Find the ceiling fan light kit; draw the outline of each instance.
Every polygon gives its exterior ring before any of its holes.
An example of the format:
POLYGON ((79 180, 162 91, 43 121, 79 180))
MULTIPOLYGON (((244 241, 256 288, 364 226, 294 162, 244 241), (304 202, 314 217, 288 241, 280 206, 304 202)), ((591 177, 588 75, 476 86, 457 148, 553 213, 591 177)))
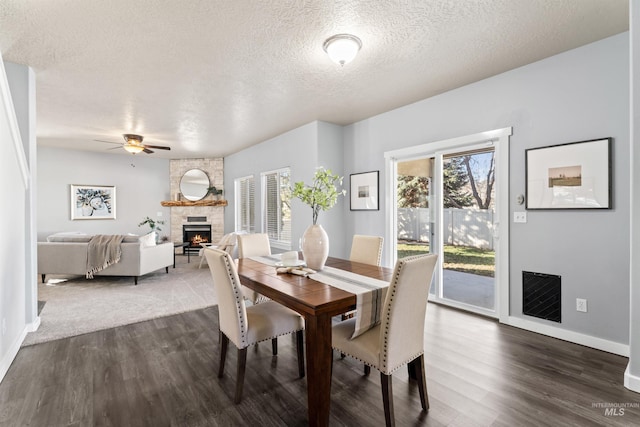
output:
POLYGON ((130 153, 135 154, 139 153, 144 150, 144 147, 136 144, 134 144, 126 143, 128 144, 124 144, 123 147, 126 151, 130 153))
POLYGON ((99 140, 95 140, 95 141, 121 145, 126 151, 134 155, 139 153, 144 152, 148 154, 155 153, 150 148, 165 150, 171 150, 171 148, 166 146, 147 145, 142 143, 143 139, 143 136, 134 134, 122 134, 125 141, 124 143, 117 143, 109 141, 99 140))
POLYGON ((330 58, 333 61, 343 66, 353 60, 362 47, 362 41, 357 37, 350 34, 337 34, 324 41, 323 48, 330 58))

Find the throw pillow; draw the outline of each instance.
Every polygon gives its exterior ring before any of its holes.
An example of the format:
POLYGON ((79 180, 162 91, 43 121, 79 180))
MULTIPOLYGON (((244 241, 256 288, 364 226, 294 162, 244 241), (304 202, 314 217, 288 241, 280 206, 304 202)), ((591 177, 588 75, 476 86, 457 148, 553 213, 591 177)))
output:
POLYGON ((156 244, 156 234, 155 232, 151 232, 143 236, 139 237, 139 240, 143 247, 155 246, 156 244))

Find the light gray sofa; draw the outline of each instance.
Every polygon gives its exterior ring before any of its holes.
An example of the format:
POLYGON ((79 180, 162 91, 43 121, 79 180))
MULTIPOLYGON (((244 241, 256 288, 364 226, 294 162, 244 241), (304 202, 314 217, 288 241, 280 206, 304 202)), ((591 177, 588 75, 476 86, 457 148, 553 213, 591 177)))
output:
MULTIPOLYGON (((164 268, 168 274, 168 267, 173 264, 174 248, 171 242, 150 246, 143 245, 137 237, 127 236, 121 245, 122 254, 119 262, 101 271, 94 273, 94 275, 107 276, 132 276, 136 285, 140 276, 164 268)), ((47 274, 62 274, 85 275, 87 268, 87 248, 91 235, 77 235, 72 236, 49 237, 47 242, 38 242, 38 272, 42 277, 43 284, 47 274)))

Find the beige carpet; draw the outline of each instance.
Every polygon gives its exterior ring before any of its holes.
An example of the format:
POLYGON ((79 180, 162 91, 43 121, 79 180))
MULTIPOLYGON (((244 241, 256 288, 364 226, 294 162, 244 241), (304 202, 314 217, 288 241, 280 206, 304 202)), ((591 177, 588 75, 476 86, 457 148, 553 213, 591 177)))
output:
POLYGON ((199 256, 191 257, 191 262, 187 264, 187 257, 179 255, 176 258, 176 269, 170 266, 168 275, 164 269, 140 277, 136 287, 131 277, 117 277, 97 276, 90 281, 81 276, 69 276, 51 275, 46 277, 47 283, 38 285, 38 300, 46 302, 40 314, 41 324, 38 330, 28 334, 22 346, 25 346, 161 317, 211 306, 216 304, 210 270, 206 264, 198 270, 199 256))

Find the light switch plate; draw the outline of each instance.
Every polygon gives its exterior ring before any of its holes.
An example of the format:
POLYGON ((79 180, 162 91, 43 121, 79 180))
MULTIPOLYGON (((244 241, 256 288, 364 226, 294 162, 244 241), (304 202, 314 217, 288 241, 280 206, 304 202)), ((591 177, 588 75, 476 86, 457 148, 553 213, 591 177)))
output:
POLYGON ((514 223, 526 223, 527 221, 527 212, 521 211, 523 212, 514 212, 514 223))

